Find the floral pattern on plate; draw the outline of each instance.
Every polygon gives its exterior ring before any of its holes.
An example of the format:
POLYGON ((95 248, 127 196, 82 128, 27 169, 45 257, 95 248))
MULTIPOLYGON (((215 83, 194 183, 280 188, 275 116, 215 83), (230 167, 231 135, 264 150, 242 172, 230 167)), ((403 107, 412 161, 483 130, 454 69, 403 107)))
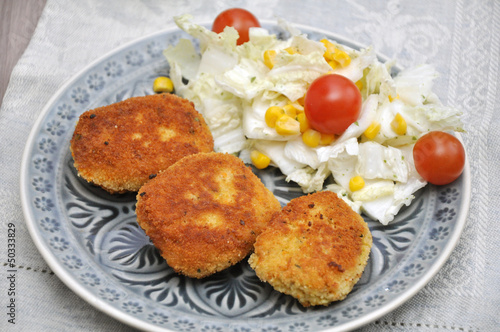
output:
MULTIPOLYGON (((69 144, 78 116, 86 110, 116 102, 135 96, 152 94, 152 81, 159 75, 168 75, 168 65, 160 53, 168 44, 176 44, 180 38, 190 38, 184 32, 174 29, 140 39, 106 56, 74 77, 46 107, 34 128, 25 152, 22 195, 28 225, 47 262, 70 287, 80 290, 80 294, 91 303, 99 303, 99 309, 138 328, 183 331, 300 331, 342 330, 360 326, 393 309, 403 299, 407 299, 426 283, 443 263, 456 243, 464 225, 470 189, 468 169, 455 183, 441 187, 428 186, 420 191, 410 206, 403 209, 388 227, 367 219, 373 235, 373 249, 363 276, 346 299, 326 307, 304 308, 292 297, 274 291, 268 284, 260 282, 245 260, 226 270, 201 280, 193 279, 176 274, 164 261, 135 220, 135 194, 111 195, 79 178, 73 166, 69 144)), ((302 194, 299 188, 287 182, 279 171, 273 168, 255 172, 283 205, 302 194)), ((360 48, 356 44, 318 30, 302 29, 310 38, 319 40, 326 35, 349 46, 360 48)), ((270 23, 267 27, 275 33, 283 33, 270 23)))

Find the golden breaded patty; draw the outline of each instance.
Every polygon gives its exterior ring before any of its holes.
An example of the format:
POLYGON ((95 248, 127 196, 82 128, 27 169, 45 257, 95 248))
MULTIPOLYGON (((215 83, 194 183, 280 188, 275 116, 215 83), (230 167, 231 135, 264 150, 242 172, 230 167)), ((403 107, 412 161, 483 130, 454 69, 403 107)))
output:
POLYGON ((267 226, 274 213, 278 213, 281 209, 279 202, 254 173, 238 158, 231 154, 213 153, 201 153, 185 157, 161 173, 142 187, 137 196, 136 212, 138 223, 145 231, 167 262, 176 272, 192 277, 201 278, 222 270, 240 261, 250 253, 256 238, 267 226))
POLYGON ((138 191, 143 184, 160 171, 165 169, 184 156, 196 153, 213 151, 213 138, 201 114, 196 111, 193 104, 187 100, 171 94, 160 94, 140 97, 134 97, 117 103, 87 111, 81 115, 74 131, 70 147, 74 161, 74 165, 80 176, 112 193, 120 193, 128 191, 138 191))
POLYGON ((283 208, 282 212, 274 216, 269 226, 256 240, 254 252, 249 259, 249 263, 261 280, 269 283, 275 290, 295 297, 303 306, 320 305, 327 305, 333 301, 344 299, 361 276, 369 257, 372 243, 372 237, 367 225, 359 214, 355 212, 333 192, 323 191, 293 199, 283 208))

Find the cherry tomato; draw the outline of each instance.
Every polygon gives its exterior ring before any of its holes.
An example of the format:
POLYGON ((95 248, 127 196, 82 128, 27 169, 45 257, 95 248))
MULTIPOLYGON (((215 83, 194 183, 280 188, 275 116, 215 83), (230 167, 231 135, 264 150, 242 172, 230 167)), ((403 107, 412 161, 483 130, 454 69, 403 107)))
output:
POLYGON ((349 79, 343 76, 335 74, 329 74, 320 77, 313 81, 306 94, 305 101, 305 114, 312 128, 322 133, 329 134, 341 134, 353 123, 357 120, 361 110, 362 100, 361 94, 357 86, 349 79))
POLYGON ((450 183, 457 179, 463 171, 465 163, 465 151, 460 141, 452 135, 441 131, 434 131, 424 135, 418 139, 413 149, 413 154, 415 166, 418 173, 427 181, 436 185, 442 185, 450 183))
POLYGON ((249 41, 249 28, 254 27, 260 27, 260 23, 254 15, 248 11, 244 9, 238 8, 232 8, 224 11, 219 14, 213 22, 212 31, 219 33, 223 31, 226 26, 230 26, 235 28, 239 34, 239 38, 237 41, 237 45, 240 45, 248 41, 249 41))

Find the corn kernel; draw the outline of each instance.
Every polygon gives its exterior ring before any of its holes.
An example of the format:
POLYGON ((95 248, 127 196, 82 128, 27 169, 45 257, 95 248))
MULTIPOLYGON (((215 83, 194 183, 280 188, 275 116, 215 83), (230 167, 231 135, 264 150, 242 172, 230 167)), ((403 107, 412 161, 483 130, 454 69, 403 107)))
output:
POLYGON ((284 106, 283 105, 283 109, 286 115, 288 115, 293 118, 296 118, 297 114, 298 113, 296 108, 291 104, 288 104, 284 106))
POLYGON ((372 140, 376 137, 379 132, 381 128, 381 124, 375 121, 373 121, 365 131, 364 133, 365 137, 371 140, 372 140))
POLYGON ((325 46, 326 50, 323 56, 325 56, 324 57, 326 61, 333 60, 333 55, 335 52, 335 46, 333 43, 326 39, 323 39, 319 41, 325 46))
POLYGON ((263 169, 269 166, 270 162, 270 158, 262 153, 256 150, 252 150, 250 157, 253 164, 257 169, 263 169))
POLYGON ((300 127, 300 132, 303 133, 309 129, 311 128, 308 120, 304 112, 297 114, 297 119, 299 123, 300 127))
POLYGON ((401 114, 399 113, 398 112, 391 123, 391 126, 394 131, 399 135, 405 135, 407 130, 407 124, 405 120, 401 114))
POLYGON ((334 60, 343 68, 347 67, 351 62, 351 59, 349 55, 344 51, 339 49, 335 49, 335 53, 333 55, 333 60, 334 60))
POLYGON ((153 91, 156 93, 161 93, 165 92, 170 93, 174 90, 173 82, 170 78, 161 76, 161 77, 156 78, 153 83, 153 91))
POLYGON ((351 178, 349 182, 349 189, 353 192, 357 191, 363 188, 365 185, 364 179, 360 176, 359 175, 351 178))
POLYGON ((327 62, 330 66, 332 69, 336 69, 338 65, 339 64, 335 61, 333 60, 329 60, 331 61, 327 61, 327 62))
POLYGON ((274 50, 266 50, 263 55, 264 63, 269 69, 272 69, 274 65, 276 55, 276 51, 274 50))
POLYGON ((297 54, 299 53, 297 48, 295 47, 291 47, 293 46, 283 49, 288 53, 292 55, 293 54, 297 54))
POLYGON ((327 39, 324 38, 319 41, 328 49, 329 48, 334 48, 334 44, 330 41, 327 39))
POLYGON ((320 143, 321 137, 321 133, 313 129, 307 129, 302 135, 302 139, 304 143, 308 146, 313 148, 318 146, 320 143))
POLYGON ((320 142, 321 145, 330 145, 335 139, 335 135, 333 134, 329 134, 321 133, 321 137, 320 142))
POLYGON ((301 105, 297 102, 296 102, 292 104, 296 109, 296 111, 297 115, 301 113, 305 112, 304 106, 301 105))
POLYGON ((357 89, 362 90, 363 86, 363 84, 362 80, 357 80, 359 81, 355 82, 355 85, 359 88, 357 89))
POLYGON ((304 96, 298 99, 297 98, 297 103, 298 103, 302 106, 306 105, 305 104, 305 96, 306 98, 305 94, 304 96))
POLYGON ((265 121, 268 126, 272 128, 274 128, 276 124, 277 119, 283 115, 284 111, 282 107, 278 106, 272 106, 267 109, 267 110, 265 114, 265 121))
POLYGON ((295 135, 300 133, 300 124, 298 121, 287 115, 282 115, 281 117, 276 120, 275 126, 276 132, 280 135, 295 135))

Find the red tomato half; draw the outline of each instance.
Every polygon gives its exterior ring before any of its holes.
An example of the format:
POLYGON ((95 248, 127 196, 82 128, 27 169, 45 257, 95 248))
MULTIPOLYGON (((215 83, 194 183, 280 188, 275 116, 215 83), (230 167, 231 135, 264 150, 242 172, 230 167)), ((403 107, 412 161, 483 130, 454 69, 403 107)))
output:
POLYGON ((465 151, 460 141, 454 136, 444 132, 439 131, 435 131, 427 134, 418 139, 414 147, 413 152, 414 161, 417 172, 428 182, 437 185, 443 185, 451 183, 459 177, 463 171, 465 163, 465 151))
POLYGON ((239 39, 237 41, 237 45, 240 45, 248 41, 249 41, 249 28, 254 27, 260 27, 260 23, 254 15, 248 11, 244 9, 238 8, 231 8, 233 9, 228 9, 222 12, 218 15, 213 23, 212 30, 217 33, 222 32, 226 26, 230 26, 234 28, 238 31, 239 35, 239 39))
POLYGON ((361 94, 357 86, 349 79, 343 76, 335 74, 328 74, 320 77, 313 81, 306 94, 305 103, 305 114, 312 128, 322 133, 329 134, 341 134, 353 123, 357 120, 361 110, 362 102, 361 94))

